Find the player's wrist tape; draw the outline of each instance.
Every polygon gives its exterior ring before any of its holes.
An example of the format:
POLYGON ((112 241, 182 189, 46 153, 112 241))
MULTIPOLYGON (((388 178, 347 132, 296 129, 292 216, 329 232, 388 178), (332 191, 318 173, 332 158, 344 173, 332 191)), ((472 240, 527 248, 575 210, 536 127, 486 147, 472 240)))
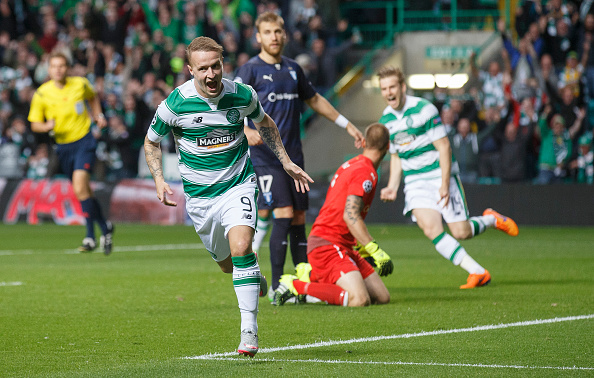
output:
POLYGON ((342 128, 346 128, 347 127, 349 122, 348 119, 341 114, 339 114, 339 115, 335 121, 334 120, 335 124, 342 128))

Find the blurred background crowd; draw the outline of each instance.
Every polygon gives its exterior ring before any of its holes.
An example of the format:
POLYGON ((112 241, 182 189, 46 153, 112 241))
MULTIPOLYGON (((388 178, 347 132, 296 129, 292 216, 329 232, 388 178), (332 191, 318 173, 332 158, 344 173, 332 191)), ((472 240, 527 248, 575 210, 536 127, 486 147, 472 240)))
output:
MULTIPOLYGON (((47 79, 47 55, 54 49, 70 51, 72 61, 71 75, 87 76, 98 92, 110 127, 94 135, 100 141, 95 179, 113 181, 138 175, 139 155, 148 126, 158 104, 177 86, 191 78, 185 63, 185 46, 195 37, 206 34, 225 47, 224 77, 233 79, 237 68, 260 51, 255 38, 254 19, 263 11, 277 12, 285 18, 288 40, 283 54, 298 61, 314 86, 322 93, 331 88, 348 65, 345 53, 362 38, 346 18, 339 18, 334 7, 320 7, 316 0, 259 1, 255 0, 151 0, 142 2, 130 0, 0 0, 0 177, 42 178, 55 173, 50 136, 32 134, 27 118, 31 98, 36 88, 47 79)), ((436 89, 431 95, 450 134, 452 149, 465 183, 533 182, 537 183, 566 182, 593 182, 592 147, 592 126, 594 122, 594 52, 591 46, 594 33, 594 8, 591 0, 565 4, 562 0, 550 0, 544 4, 539 1, 522 1, 515 13, 515 30, 509 30, 504 20, 497 23, 503 46, 500 57, 490 62, 475 56, 470 57, 471 81, 461 90, 436 89)), ((171 152, 174 148, 172 140, 161 143, 171 152)), ((448 1, 433 1, 433 7, 447 6, 448 1)))

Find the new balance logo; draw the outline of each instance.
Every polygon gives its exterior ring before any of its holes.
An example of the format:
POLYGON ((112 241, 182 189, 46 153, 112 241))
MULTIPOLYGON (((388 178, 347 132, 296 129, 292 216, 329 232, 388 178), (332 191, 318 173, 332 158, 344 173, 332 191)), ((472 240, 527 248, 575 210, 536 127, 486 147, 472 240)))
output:
POLYGON ((252 215, 250 214, 244 214, 241 219, 252 219, 252 215))
POLYGON ((197 123, 202 123, 203 117, 194 117, 192 121, 192 124, 197 123))
POLYGON ((272 75, 263 75, 263 79, 270 80, 268 81, 273 82, 273 80, 272 75))

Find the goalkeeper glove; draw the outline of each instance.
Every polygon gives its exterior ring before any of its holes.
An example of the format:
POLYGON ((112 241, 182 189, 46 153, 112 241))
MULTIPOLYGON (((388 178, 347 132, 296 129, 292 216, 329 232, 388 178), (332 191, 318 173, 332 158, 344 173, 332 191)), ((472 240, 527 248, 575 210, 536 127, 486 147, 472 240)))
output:
POLYGON ((394 267, 390 257, 386 252, 379 247, 377 243, 373 240, 364 247, 365 251, 372 257, 378 270, 378 274, 381 276, 386 276, 392 273, 394 267))
POLYGON ((365 247, 357 241, 357 245, 353 246, 353 250, 359 253, 361 257, 367 261, 372 267, 376 267, 375 261, 365 249, 365 247))

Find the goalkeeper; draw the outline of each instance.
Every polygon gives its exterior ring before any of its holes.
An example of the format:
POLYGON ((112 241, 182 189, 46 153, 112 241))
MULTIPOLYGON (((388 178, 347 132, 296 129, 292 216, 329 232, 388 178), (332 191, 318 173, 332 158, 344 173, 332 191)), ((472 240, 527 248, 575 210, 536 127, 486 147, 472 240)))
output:
POLYGON ((366 127, 363 153, 345 163, 336 171, 327 193, 325 201, 313 225, 308 240, 308 264, 302 263, 297 266, 297 276, 288 274, 281 276, 280 283, 275 292, 275 304, 281 305, 294 296, 310 295, 332 305, 351 306, 363 306, 389 303, 390 295, 380 276, 387 276, 393 272, 393 264, 389 255, 379 247, 370 234, 364 221, 373 199, 378 179, 377 170, 389 147, 389 134, 387 128, 378 123, 366 127), (378 272, 353 249, 356 241, 362 244, 377 267, 378 272))

